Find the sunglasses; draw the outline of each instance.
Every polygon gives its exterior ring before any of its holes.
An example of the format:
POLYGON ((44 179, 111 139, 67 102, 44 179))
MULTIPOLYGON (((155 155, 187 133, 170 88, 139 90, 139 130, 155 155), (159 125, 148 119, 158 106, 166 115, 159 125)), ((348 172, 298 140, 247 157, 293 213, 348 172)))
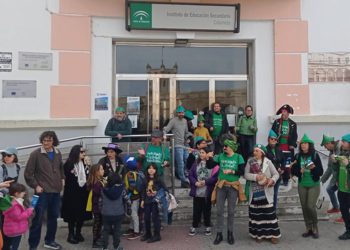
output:
POLYGON ((275 141, 277 141, 277 138, 270 138, 270 140, 275 141))
POLYGON ((12 154, 3 154, 4 157, 12 157, 12 154))
POLYGON ((225 145, 222 147, 226 148, 229 146, 225 145))
POLYGON ((86 151, 80 151, 80 153, 86 153, 86 151))

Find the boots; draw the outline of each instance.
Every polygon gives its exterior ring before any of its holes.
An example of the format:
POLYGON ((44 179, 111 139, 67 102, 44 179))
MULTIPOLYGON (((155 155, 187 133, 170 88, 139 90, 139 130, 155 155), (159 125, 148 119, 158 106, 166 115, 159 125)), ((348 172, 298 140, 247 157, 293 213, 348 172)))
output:
POLYGON ((71 244, 78 244, 79 242, 78 241, 74 236, 74 234, 70 233, 68 235, 67 242, 69 242, 71 244))
POLYGON ((227 240, 230 245, 233 245, 234 243, 234 241, 233 232, 229 231, 226 233, 228 233, 227 236, 227 240))
POLYGON ((214 241, 214 245, 216 245, 221 244, 219 243, 223 240, 223 236, 221 232, 218 232, 214 241))
POLYGON ((149 239, 148 239, 147 243, 151 243, 156 242, 161 240, 160 233, 156 233, 149 239))
POLYGON ((302 237, 306 238, 313 235, 312 229, 309 225, 308 227, 307 225, 306 230, 302 235, 302 237))
POLYGON ((312 228, 312 236, 314 239, 318 239, 319 237, 318 227, 317 224, 314 224, 312 228))
POLYGON ((152 238, 152 235, 150 233, 146 233, 142 236, 141 241, 147 241, 152 238))

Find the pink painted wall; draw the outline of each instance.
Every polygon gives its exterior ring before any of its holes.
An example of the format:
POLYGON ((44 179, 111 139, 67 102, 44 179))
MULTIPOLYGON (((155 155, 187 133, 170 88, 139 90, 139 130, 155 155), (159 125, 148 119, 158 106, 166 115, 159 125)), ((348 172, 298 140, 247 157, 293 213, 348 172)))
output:
POLYGON ((91 82, 91 57, 90 53, 70 52, 59 52, 59 80, 60 84, 70 84, 89 85, 91 82))
POLYGON ((50 113, 51 118, 90 118, 91 110, 91 91, 90 86, 75 86, 59 85, 57 86, 52 86, 51 89, 51 115, 50 113))
POLYGON ((291 105, 294 108, 295 114, 301 115, 310 113, 309 94, 309 86, 307 85, 276 85, 276 94, 275 92, 276 98, 276 105, 275 107, 277 111, 282 105, 287 104, 291 105))
POLYGON ((302 76, 301 72, 302 70, 301 55, 299 54, 276 54, 275 57, 275 83, 278 84, 300 84, 302 81, 302 76))
POLYGON ((275 20, 275 52, 277 53, 281 52, 285 53, 308 52, 308 26, 307 21, 287 21, 275 20))
POLYGON ((120 17, 125 16, 125 9, 124 5, 125 1, 123 0, 60 0, 60 13, 65 14, 78 14, 92 16, 120 17))

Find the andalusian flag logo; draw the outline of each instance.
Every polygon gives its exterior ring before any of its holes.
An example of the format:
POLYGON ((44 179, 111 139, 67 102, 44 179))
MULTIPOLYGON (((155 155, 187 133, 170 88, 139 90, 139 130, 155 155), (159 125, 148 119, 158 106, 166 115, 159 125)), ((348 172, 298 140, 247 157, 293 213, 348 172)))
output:
POLYGON ((152 28, 152 4, 148 3, 135 3, 130 6, 130 10, 131 22, 130 24, 132 28, 144 28, 142 29, 152 28))

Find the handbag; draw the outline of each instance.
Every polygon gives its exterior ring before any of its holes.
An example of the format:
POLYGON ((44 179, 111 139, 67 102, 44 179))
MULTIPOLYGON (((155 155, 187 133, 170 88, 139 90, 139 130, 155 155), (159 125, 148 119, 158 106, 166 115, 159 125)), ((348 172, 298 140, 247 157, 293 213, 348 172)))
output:
POLYGON ((92 210, 92 190, 90 190, 88 197, 86 208, 87 213, 88 212, 91 212, 92 210))
POLYGON ((316 206, 317 209, 321 209, 323 204, 325 200, 324 192, 323 190, 323 186, 324 185, 320 184, 320 194, 317 201, 316 206))

